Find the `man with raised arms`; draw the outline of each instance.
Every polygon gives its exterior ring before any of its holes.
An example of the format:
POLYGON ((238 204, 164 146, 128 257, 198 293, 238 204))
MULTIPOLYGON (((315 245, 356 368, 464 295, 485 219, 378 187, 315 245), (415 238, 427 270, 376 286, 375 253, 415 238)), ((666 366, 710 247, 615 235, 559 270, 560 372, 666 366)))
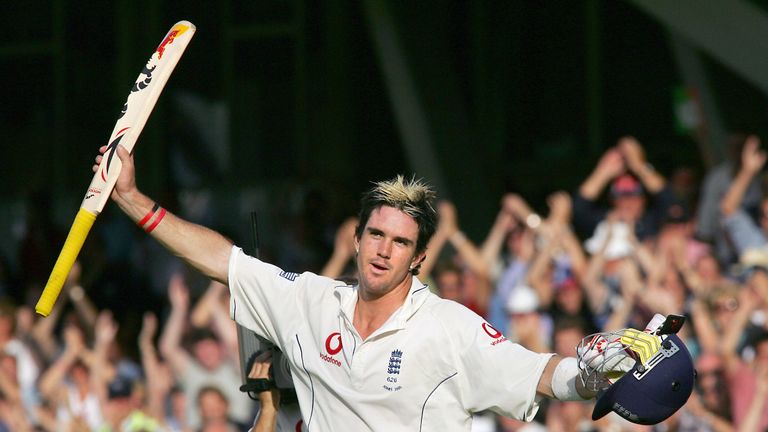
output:
POLYGON ((231 292, 230 312, 234 321, 273 342, 288 358, 305 425, 309 430, 326 431, 357 430, 470 431, 473 413, 488 410, 510 417, 531 421, 543 396, 566 400, 586 400, 596 395, 583 387, 576 358, 563 358, 553 354, 532 352, 508 340, 481 317, 460 304, 437 297, 416 277, 428 243, 436 228, 435 193, 421 181, 398 178, 377 183, 363 197, 355 239, 359 283, 353 286, 311 273, 292 273, 249 256, 219 233, 181 219, 163 209, 137 189, 133 157, 119 147, 122 170, 111 197, 123 211, 172 252, 209 277, 228 285, 231 292))

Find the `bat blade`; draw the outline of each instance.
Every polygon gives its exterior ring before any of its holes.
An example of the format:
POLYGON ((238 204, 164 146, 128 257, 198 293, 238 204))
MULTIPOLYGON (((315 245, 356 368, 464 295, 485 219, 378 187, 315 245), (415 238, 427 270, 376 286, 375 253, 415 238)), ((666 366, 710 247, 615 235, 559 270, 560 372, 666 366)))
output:
POLYGON ((172 27, 147 62, 132 87, 107 144, 107 149, 80 206, 98 215, 104 208, 121 169, 121 163, 116 153, 118 144, 131 152, 159 97, 172 72, 195 32, 194 25, 186 21, 181 21, 172 27))
POLYGON ((75 220, 46 285, 35 308, 37 313, 43 316, 49 315, 83 244, 96 218, 104 208, 121 170, 122 165, 116 153, 118 144, 131 152, 165 85, 195 32, 195 26, 187 21, 180 21, 171 28, 151 55, 132 87, 107 143, 107 148, 87 190, 75 220))

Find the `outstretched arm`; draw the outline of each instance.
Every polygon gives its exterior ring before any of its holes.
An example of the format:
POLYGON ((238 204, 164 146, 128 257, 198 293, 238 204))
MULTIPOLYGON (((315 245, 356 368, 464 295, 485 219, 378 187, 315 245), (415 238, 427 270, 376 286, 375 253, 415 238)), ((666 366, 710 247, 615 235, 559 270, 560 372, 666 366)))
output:
POLYGON ((609 182, 623 172, 626 169, 621 154, 617 148, 611 148, 605 152, 592 172, 580 186, 578 192, 581 197, 589 201, 594 201, 598 198, 609 182))
POLYGON ((82 331, 72 324, 68 324, 63 330, 65 345, 64 350, 50 367, 41 375, 38 383, 38 387, 41 395, 49 401, 56 402, 62 388, 62 384, 69 369, 77 360, 81 354, 85 349, 85 344, 82 331))
POLYGON ((614 231, 614 222, 609 219, 609 223, 608 234, 603 243, 595 253, 589 258, 583 281, 582 280, 590 307, 594 311, 599 310, 607 299, 609 292, 609 287, 602 281, 602 277, 605 267, 606 262, 605 253, 614 231))
POLYGON ((651 194, 655 194, 661 191, 664 187, 666 183, 665 179, 647 163, 643 148, 640 144, 634 137, 628 136, 620 139, 618 145, 619 150, 624 158, 626 164, 629 169, 640 181, 646 190, 651 194))
POLYGON ((147 408, 148 414, 156 419, 164 420, 165 414, 165 400, 170 391, 172 384, 172 378, 170 373, 165 366, 160 360, 155 349, 154 341, 154 337, 157 331, 158 323, 157 317, 151 312, 144 313, 142 326, 138 340, 138 344, 141 356, 141 363, 146 376, 147 390, 147 408))
POLYGON ((214 316, 218 305, 224 301, 223 297, 227 291, 226 287, 220 283, 215 281, 210 281, 206 290, 192 308, 189 317, 190 323, 192 327, 203 328, 211 326, 211 324, 216 325, 214 316))
POLYGON ((715 327, 713 318, 708 306, 707 301, 711 289, 711 285, 705 284, 695 269, 687 266, 687 264, 681 264, 679 267, 687 285, 693 294, 690 305, 690 314, 694 331, 699 342, 701 351, 718 352, 720 337, 715 327))
POLYGON ((116 375, 116 371, 108 356, 109 347, 114 343, 118 330, 118 325, 114 320, 111 311, 105 310, 98 315, 95 331, 93 354, 93 362, 90 371, 90 383, 92 391, 95 393, 103 409, 108 397, 108 384, 116 375))
POLYGON ((762 364, 757 366, 756 375, 756 389, 752 400, 737 432, 743 432, 760 430, 760 422, 768 404, 768 367, 762 364))
POLYGON ((554 292, 552 279, 550 271, 551 264, 554 262, 555 257, 561 246, 559 237, 562 227, 558 226, 551 226, 548 232, 548 238, 544 246, 535 254, 527 274, 527 282, 536 292, 538 296, 540 304, 543 308, 549 308, 552 302, 554 292))
POLYGON ((571 268, 575 276, 581 281, 586 270, 587 264, 587 258, 583 249, 571 226, 573 211, 573 203, 570 195, 564 191, 556 191, 549 196, 547 200, 550 210, 546 224, 556 228, 557 238, 563 251, 570 257, 571 268))
POLYGON ((740 356, 737 350, 740 338, 744 331, 749 321, 750 316, 758 306, 760 300, 750 285, 764 284, 768 283, 768 276, 760 272, 756 272, 748 283, 748 285, 741 288, 738 295, 739 305, 722 334, 719 348, 725 364, 726 372, 731 375, 742 361, 740 356))
MULTIPOLYGON (((59 346, 57 339, 54 335, 54 331, 66 306, 66 296, 62 300, 55 303, 50 315, 45 319, 37 319, 34 324, 30 333, 33 340, 45 358, 46 362, 54 362, 57 357, 57 353, 59 346)), ((65 284, 63 289, 68 291, 69 287, 65 284)))
POLYGON ((188 314, 189 302, 189 296, 188 289, 183 280, 183 276, 176 274, 171 277, 168 288, 169 298, 171 305, 171 312, 163 329, 159 343, 160 352, 166 360, 171 366, 175 374, 180 374, 186 367, 189 362, 189 356, 181 345, 182 335, 185 329, 188 314))
POLYGON ((449 233, 444 228, 444 221, 442 215, 441 215, 438 227, 434 235, 430 239, 427 245, 426 255, 420 265, 419 269, 419 273, 427 276, 431 276, 432 271, 437 263, 439 257, 448 240, 449 233))
POLYGON ((436 263, 440 253, 446 242, 450 243, 466 264, 473 273, 481 277, 486 278, 490 275, 489 266, 485 261, 482 256, 479 249, 466 236, 460 229, 456 209, 453 203, 446 201, 439 203, 438 210, 440 218, 437 230, 430 242, 427 249, 427 256, 421 266, 421 271, 425 274, 430 274, 436 263))
POLYGON ((96 323, 98 315, 98 311, 96 307, 90 299, 81 284, 81 279, 82 269, 80 264, 76 262, 67 278, 67 283, 68 295, 79 316, 84 322, 86 328, 93 328, 96 323))
POLYGON ((496 265, 508 234, 516 225, 516 221, 510 211, 504 206, 504 202, 510 194, 508 194, 502 200, 502 207, 498 214, 494 223, 481 247, 481 254, 488 267, 492 268, 496 265))
POLYGON ((591 391, 585 387, 580 377, 576 359, 572 357, 565 358, 556 355, 551 357, 544 370, 537 386, 537 394, 547 397, 565 401, 570 400, 586 400, 594 398, 598 392, 591 391))
POLYGON ((337 278, 343 275, 345 267, 352 259, 355 252, 354 235, 358 222, 357 217, 350 217, 343 222, 337 230, 334 243, 334 249, 331 257, 319 274, 325 276, 332 278, 337 278))
POLYGON ((622 295, 622 303, 613 310, 603 327, 607 331, 616 331, 626 327, 626 325, 630 318, 631 312, 635 309, 636 301, 643 284, 637 264, 632 260, 626 260, 621 264, 620 273, 620 287, 622 295))
MULTIPOLYGON (((155 213, 142 227, 146 229, 156 221, 160 221, 151 232, 151 235, 176 256, 180 257, 206 276, 226 284, 228 273, 228 264, 232 243, 222 235, 205 227, 188 222, 158 207, 155 213)), ((134 159, 123 147, 118 145, 117 153, 122 163, 122 168, 111 197, 128 217, 135 222, 141 221, 148 215, 152 215, 155 204, 151 199, 139 191, 136 184, 134 159)), ((93 168, 95 173, 103 156, 99 155, 93 168)), ((102 146, 99 151, 103 154, 106 150, 106 146, 102 146)))
POLYGON ((756 136, 748 136, 741 154, 742 166, 723 197, 720 204, 720 209, 723 216, 727 217, 733 214, 741 205, 745 193, 754 176, 761 170, 765 163, 766 159, 766 152, 759 149, 760 141, 756 136))
POLYGON ((238 353, 239 345, 237 335, 237 329, 235 321, 230 318, 227 305, 229 304, 229 293, 226 286, 212 280, 210 289, 218 291, 217 301, 211 304, 211 328, 218 337, 230 359, 235 362, 239 370, 239 357, 234 353, 238 353))

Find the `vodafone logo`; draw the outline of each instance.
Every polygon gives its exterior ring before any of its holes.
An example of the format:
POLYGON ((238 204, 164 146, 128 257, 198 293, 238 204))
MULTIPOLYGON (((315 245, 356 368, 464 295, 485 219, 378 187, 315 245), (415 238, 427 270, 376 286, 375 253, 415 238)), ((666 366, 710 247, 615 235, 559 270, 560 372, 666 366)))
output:
POLYGON ((491 343, 492 347, 496 345, 507 340, 507 338, 502 335, 502 333, 486 322, 483 322, 482 326, 481 326, 485 333, 493 339, 495 339, 491 343))
POLYGON ((325 349, 328 354, 320 353, 320 358, 324 361, 331 364, 341 368, 341 362, 332 356, 337 354, 342 350, 342 345, 341 336, 339 332, 335 332, 330 334, 327 338, 325 342, 325 349))
POLYGON ((492 326, 486 322, 485 321, 482 325, 483 330, 492 338, 495 339, 503 335, 500 332, 492 326))
POLYGON ((333 355, 337 354, 341 351, 342 345, 341 336, 339 332, 335 332, 330 334, 326 340, 325 345, 326 350, 328 354, 333 355))

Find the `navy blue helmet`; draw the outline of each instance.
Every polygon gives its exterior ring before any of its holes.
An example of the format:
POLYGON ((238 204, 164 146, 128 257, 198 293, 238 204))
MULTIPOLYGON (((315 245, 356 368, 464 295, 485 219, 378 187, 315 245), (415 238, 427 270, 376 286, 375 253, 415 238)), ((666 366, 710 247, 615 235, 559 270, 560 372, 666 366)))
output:
POLYGON ((664 336, 659 350, 644 363, 638 360, 632 369, 598 395, 597 402, 592 414, 592 419, 597 420, 612 411, 631 422, 646 425, 658 424, 668 418, 686 403, 693 389, 696 374, 691 356, 682 340, 675 333, 664 336))

